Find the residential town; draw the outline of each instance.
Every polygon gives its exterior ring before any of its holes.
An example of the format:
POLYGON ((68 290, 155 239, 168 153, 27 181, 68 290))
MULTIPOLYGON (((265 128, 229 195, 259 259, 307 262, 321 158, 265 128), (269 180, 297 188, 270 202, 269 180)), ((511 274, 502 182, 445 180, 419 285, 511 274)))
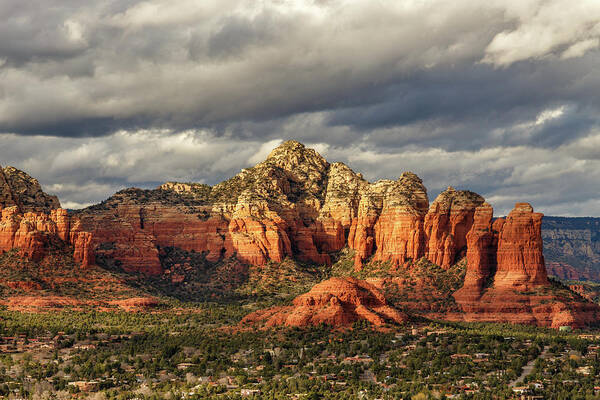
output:
POLYGON ((536 333, 500 334, 505 328, 478 334, 475 329, 458 325, 430 324, 404 326, 393 331, 375 331, 367 326, 356 326, 352 329, 331 334, 326 329, 224 332, 203 335, 199 327, 171 331, 166 336, 149 331, 111 333, 98 331, 89 333, 60 331, 53 333, 3 335, 0 340, 0 396, 7 399, 28 398, 89 398, 147 399, 168 397, 186 399, 215 398, 343 398, 354 397, 368 399, 414 398, 418 393, 430 398, 471 399, 504 398, 549 399, 578 392, 590 399, 600 396, 600 383, 597 378, 600 368, 600 337, 594 334, 566 333, 536 333), (228 344, 221 339, 229 335, 228 344))

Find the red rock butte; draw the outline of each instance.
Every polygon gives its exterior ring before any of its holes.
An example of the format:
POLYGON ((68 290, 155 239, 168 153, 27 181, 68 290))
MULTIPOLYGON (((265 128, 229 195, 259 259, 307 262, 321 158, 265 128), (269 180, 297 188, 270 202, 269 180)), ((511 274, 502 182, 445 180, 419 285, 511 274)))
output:
POLYGON ((315 285, 309 292, 297 297, 291 306, 275 307, 253 313, 242 319, 241 325, 254 324, 261 324, 267 327, 281 326, 304 327, 325 324, 337 327, 350 325, 359 320, 366 320, 376 326, 382 326, 386 324, 400 324, 408 320, 407 316, 389 305, 384 296, 376 287, 365 281, 350 277, 335 277, 315 285))
POLYGON ((566 325, 581 328, 598 320, 598 306, 575 296, 571 293, 552 284, 548 279, 544 262, 541 228, 542 214, 533 212, 531 205, 527 203, 518 203, 505 219, 498 219, 492 223, 492 207, 485 203, 476 209, 473 226, 467 235, 467 268, 463 287, 455 293, 454 297, 465 313, 464 320, 472 321, 524 323, 557 328, 566 325))
POLYGON ((20 255, 35 260, 39 260, 44 257, 51 241, 58 241, 73 246, 75 260, 85 267, 94 263, 94 258, 91 246, 92 242, 92 232, 82 231, 78 221, 71 218, 66 210, 60 208, 60 203, 56 197, 45 194, 36 180, 25 173, 12 167, 0 168, 0 254, 13 249, 18 249, 20 255))

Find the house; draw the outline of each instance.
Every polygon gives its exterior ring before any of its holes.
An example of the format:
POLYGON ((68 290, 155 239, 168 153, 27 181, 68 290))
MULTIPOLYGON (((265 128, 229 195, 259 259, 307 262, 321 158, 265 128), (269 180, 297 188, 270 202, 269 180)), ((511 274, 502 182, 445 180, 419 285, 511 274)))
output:
POLYGON ((544 387, 544 385, 540 382, 535 382, 531 384, 534 388, 538 390, 542 390, 544 387))
POLYGON ((72 346, 76 349, 83 350, 87 350, 96 349, 97 346, 94 344, 88 343, 90 344, 77 344, 74 346, 72 346))
POLYGON ((261 393, 261 391, 257 389, 246 389, 242 388, 240 392, 241 396, 245 397, 255 395, 260 395, 261 393))
POLYGON ((370 356, 366 355, 362 355, 358 356, 359 355, 352 357, 347 357, 341 362, 345 364, 362 363, 369 363, 373 362, 373 360, 370 356))
POLYGON ((576 372, 583 375, 590 375, 592 372, 592 366, 584 366, 576 369, 576 372))
POLYGON ((195 366, 195 364, 187 362, 183 362, 185 363, 181 363, 177 364, 177 369, 180 370, 185 370, 193 366, 195 366))
POLYGON ((529 387, 525 386, 520 386, 522 387, 513 387, 512 389, 514 393, 523 395, 524 394, 528 394, 529 392, 529 387))
POLYGON ((469 359, 472 357, 468 354, 453 354, 449 357, 453 360, 464 359, 469 359))
POLYGON ((97 381, 72 381, 74 382, 69 382, 68 385, 71 386, 77 387, 80 391, 85 392, 90 392, 97 391, 99 388, 99 382, 97 381))

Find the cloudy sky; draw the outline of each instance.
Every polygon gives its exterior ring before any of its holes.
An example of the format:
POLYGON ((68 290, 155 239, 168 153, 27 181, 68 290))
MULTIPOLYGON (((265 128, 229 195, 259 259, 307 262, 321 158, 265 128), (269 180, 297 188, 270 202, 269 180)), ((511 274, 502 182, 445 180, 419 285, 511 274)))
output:
POLYGON ((47 0, 43 7, 31 0, 2 0, 0 10, 0 165, 13 165, 38 178, 46 190, 59 196, 64 206, 74 208, 97 202, 126 186, 153 187, 166 180, 195 181, 214 184, 259 161, 283 139, 296 139, 316 148, 331 161, 343 161, 372 180, 397 177, 408 169, 422 177, 432 198, 449 185, 479 192, 503 215, 517 201, 529 201, 538 210, 550 215, 600 215, 600 0, 489 0, 484 2, 472 0, 244 0, 117 0, 109 1, 47 0))

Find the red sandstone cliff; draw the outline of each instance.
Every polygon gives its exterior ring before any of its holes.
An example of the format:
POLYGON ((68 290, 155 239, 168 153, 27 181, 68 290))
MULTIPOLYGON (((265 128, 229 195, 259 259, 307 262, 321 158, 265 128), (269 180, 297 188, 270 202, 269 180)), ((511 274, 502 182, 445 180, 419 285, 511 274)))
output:
POLYGON ((467 269, 464 281, 463 287, 455 293, 454 297, 463 301, 476 300, 481 296, 485 283, 490 279, 496 268, 496 255, 494 243, 494 234, 492 228, 493 209, 489 204, 485 203, 476 209, 472 226, 466 237, 467 241, 467 269))
POLYGON ((472 229, 468 234, 467 269, 463 287, 453 295, 465 313, 464 319, 470 321, 525 323, 556 328, 563 325, 582 327, 595 321, 600 315, 600 310, 597 305, 582 299, 566 288, 553 284, 548 280, 544 263, 541 230, 542 214, 533 212, 533 208, 528 203, 517 203, 505 220, 500 219, 491 224, 492 214, 491 206, 485 204, 477 208, 472 229), (488 288, 483 287, 487 281, 492 282, 488 288))
POLYGON ((415 174, 406 172, 396 181, 383 180, 367 186, 361 196, 356 219, 352 223, 348 237, 348 246, 355 251, 355 267, 360 268, 362 262, 372 256, 374 261, 389 261, 396 266, 403 265, 406 261, 419 259, 425 253, 425 242, 423 226, 423 220, 428 208, 428 202, 426 190, 421 181, 415 174))
POLYGON ((289 141, 274 149, 266 160, 213 187, 201 184, 169 182, 154 190, 126 189, 99 204, 70 215, 59 207, 58 199, 42 192, 38 182, 15 168, 3 168, 0 177, 0 205, 4 206, 0 223, 0 253, 18 247, 21 255, 37 260, 44 257, 48 247, 57 241, 72 245, 75 259, 85 267, 94 263, 149 275, 163 274, 160 256, 169 247, 182 251, 201 253, 210 263, 233 257, 246 264, 261 266, 271 261, 280 262, 289 257, 317 264, 330 264, 332 255, 346 246, 354 250, 355 268, 374 261, 398 270, 412 265, 423 257, 447 270, 466 255, 467 269, 463 287, 453 295, 465 313, 464 319, 536 323, 542 325, 572 324, 577 326, 591 321, 597 310, 566 292, 557 293, 547 278, 542 252, 541 225, 542 216, 525 203, 519 203, 506 219, 492 220, 492 208, 476 193, 448 188, 429 206, 426 188, 414 173, 405 172, 396 181, 386 180, 370 183, 342 163, 330 164, 316 152, 295 141, 289 141))
POLYGON ((292 306, 272 308, 258 311, 247 316, 242 320, 241 324, 263 324, 267 327, 280 326, 306 327, 312 325, 326 324, 334 326, 347 326, 359 320, 366 320, 377 326, 381 326, 387 323, 398 324, 408 321, 407 316, 390 306, 381 292, 374 286, 364 281, 349 277, 336 277, 322 282, 314 286, 309 292, 297 297, 293 302, 292 306))
POLYGON ((184 250, 205 253, 208 260, 215 261, 234 256, 247 264, 262 265, 270 261, 281 262, 286 256, 318 264, 331 264, 330 254, 340 250, 347 244, 357 250, 357 265, 369 257, 399 265, 422 256, 426 247, 422 222, 429 206, 426 191, 417 175, 405 173, 396 181, 382 181, 370 184, 342 163, 330 164, 321 156, 297 142, 289 141, 275 149, 265 161, 212 188, 204 185, 168 183, 153 191, 130 189, 120 192, 100 205, 78 212, 75 218, 81 230, 92 233, 91 246, 100 260, 112 259, 126 270, 156 275, 162 272, 158 257, 158 247, 177 247, 184 250))
POLYGON ((543 255, 543 246, 541 232, 541 225, 543 214, 533 212, 533 208, 527 203, 517 203, 514 209, 509 213, 503 226, 498 240, 497 259, 498 265, 494 285, 499 288, 512 288, 525 291, 540 286, 549 285, 543 255))
POLYGON ((446 191, 442 192, 431 205, 424 222, 427 245, 427 258, 432 262, 444 268, 451 266, 467 252, 467 234, 472 228, 476 208, 484 203, 484 199, 477 194, 469 191, 457 191, 450 186, 446 191))
POLYGON ((316 152, 297 142, 289 141, 274 149, 265 161, 213 187, 197 184, 167 183, 155 190, 128 189, 118 193, 103 203, 78 212, 74 218, 77 230, 91 233, 88 246, 101 262, 115 263, 128 271, 154 275, 163 273, 159 258, 159 248, 175 247, 188 251, 204 253, 210 262, 232 257, 248 264, 263 265, 270 261, 281 262, 286 256, 317 264, 331 264, 331 254, 347 246, 355 251, 355 263, 357 270, 366 261, 390 262, 395 268, 425 256, 446 269, 466 253, 466 235, 472 225, 474 209, 484 201, 479 195, 466 191, 447 190, 429 207, 427 192, 421 180, 414 173, 404 172, 397 181, 387 180, 370 183, 342 163, 330 164, 316 152))
POLYGON ((38 181, 25 173, 12 167, 0 168, 0 253, 16 248, 21 256, 37 261, 45 257, 48 247, 56 242, 74 245, 74 257, 77 262, 81 262, 84 267, 94 263, 94 252, 90 245, 91 241, 91 233, 76 229, 76 224, 71 224, 71 219, 66 210, 59 208, 60 204, 56 196, 51 196, 43 192, 38 181))
POLYGON ((1 218, 0 223, 0 254, 16 248, 21 256, 37 261, 45 256, 48 248, 56 241, 63 242, 74 246, 74 260, 81 263, 82 267, 86 267, 94 263, 94 254, 90 244, 92 235, 88 232, 81 232, 70 228, 70 218, 64 209, 53 209, 50 214, 30 212, 20 214, 16 206, 4 208, 0 205, 1 218))

